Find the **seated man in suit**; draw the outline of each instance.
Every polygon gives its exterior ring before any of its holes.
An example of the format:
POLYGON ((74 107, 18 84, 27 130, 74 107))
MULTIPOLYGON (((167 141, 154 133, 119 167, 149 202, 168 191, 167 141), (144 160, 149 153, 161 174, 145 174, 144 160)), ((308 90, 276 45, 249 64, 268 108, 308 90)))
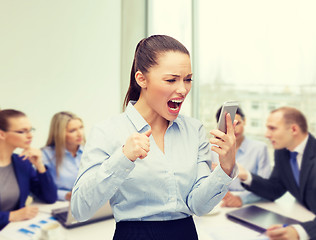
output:
MULTIPOLYGON (((287 107, 283 107, 272 111, 268 117, 266 125, 267 127, 266 136, 271 142, 275 151, 275 165, 269 179, 264 179, 261 177, 250 173, 244 169, 240 170, 239 178, 240 178, 244 187, 249 190, 262 197, 273 201, 281 196, 288 190, 301 204, 314 213, 316 212, 316 141, 314 137, 308 133, 307 124, 306 120, 303 114, 295 108, 287 107)), ((284 228, 273 226, 265 232, 270 239, 316 239, 316 218, 312 221, 305 222, 299 225, 293 225, 284 228)))

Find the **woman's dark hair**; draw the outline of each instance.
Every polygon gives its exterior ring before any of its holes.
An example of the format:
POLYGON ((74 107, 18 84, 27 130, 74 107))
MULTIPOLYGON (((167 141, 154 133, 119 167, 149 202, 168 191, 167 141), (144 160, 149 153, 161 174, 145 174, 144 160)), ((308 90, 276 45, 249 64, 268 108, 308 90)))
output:
POLYGON ((123 105, 123 110, 127 105, 130 100, 136 101, 139 99, 141 88, 137 83, 135 78, 135 74, 138 70, 144 74, 148 72, 150 68, 157 64, 157 59, 160 54, 171 51, 184 53, 185 54, 190 55, 188 51, 184 45, 175 39, 169 36, 163 35, 153 35, 149 37, 142 39, 138 44, 136 48, 130 77, 130 83, 123 105))
POLYGON ((5 110, 0 110, 0 129, 4 131, 7 131, 9 126, 8 119, 10 118, 23 117, 27 116, 22 112, 17 110, 11 109, 3 109, 5 110))
MULTIPOLYGON (((245 118, 245 115, 240 107, 238 107, 236 113, 237 114, 241 116, 242 120, 246 119, 245 118)), ((216 115, 216 119, 217 123, 219 121, 219 117, 221 112, 222 107, 221 107, 217 110, 216 115)))

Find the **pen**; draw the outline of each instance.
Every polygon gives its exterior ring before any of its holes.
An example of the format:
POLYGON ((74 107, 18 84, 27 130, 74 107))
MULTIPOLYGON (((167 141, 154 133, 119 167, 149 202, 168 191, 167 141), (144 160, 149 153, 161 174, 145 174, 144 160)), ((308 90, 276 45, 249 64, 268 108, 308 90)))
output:
MULTIPOLYGON (((258 237, 261 236, 265 235, 266 231, 263 232, 258 235, 258 237)), ((284 228, 288 226, 288 224, 283 224, 282 227, 284 228)))

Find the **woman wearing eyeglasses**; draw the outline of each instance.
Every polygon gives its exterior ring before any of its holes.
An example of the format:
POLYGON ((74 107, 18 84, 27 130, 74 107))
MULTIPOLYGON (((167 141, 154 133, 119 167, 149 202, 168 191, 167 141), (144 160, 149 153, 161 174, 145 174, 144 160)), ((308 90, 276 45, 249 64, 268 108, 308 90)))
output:
POLYGON ((29 120, 23 112, 11 109, 8 109, 0 111, 0 193, 0 230, 10 222, 19 221, 30 219, 36 216, 38 212, 38 208, 34 206, 25 206, 26 199, 31 192, 41 200, 47 203, 52 203, 56 201, 57 197, 57 190, 53 180, 43 164, 40 150, 36 149, 30 147, 33 138, 32 133, 33 129, 29 120), (22 148, 23 152, 19 155, 13 153, 16 148, 22 148))
POLYGON ((83 150, 83 145, 85 141, 84 134, 84 128, 82 120, 77 116, 70 112, 62 111, 64 112, 59 112, 54 115, 51 121, 48 139, 46 145, 42 150, 43 156, 43 161, 48 170, 51 174, 58 188, 58 200, 65 200, 69 201, 71 197, 71 190, 76 179, 83 150))

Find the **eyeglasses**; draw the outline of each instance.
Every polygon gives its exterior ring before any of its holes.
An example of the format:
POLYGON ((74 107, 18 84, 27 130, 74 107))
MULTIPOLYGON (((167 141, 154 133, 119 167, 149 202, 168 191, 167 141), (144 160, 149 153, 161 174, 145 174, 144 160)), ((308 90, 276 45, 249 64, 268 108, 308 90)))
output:
POLYGON ((29 128, 31 129, 26 130, 28 129, 24 130, 9 130, 5 132, 12 132, 23 135, 23 134, 27 135, 26 134, 32 133, 37 129, 33 128, 29 128))

